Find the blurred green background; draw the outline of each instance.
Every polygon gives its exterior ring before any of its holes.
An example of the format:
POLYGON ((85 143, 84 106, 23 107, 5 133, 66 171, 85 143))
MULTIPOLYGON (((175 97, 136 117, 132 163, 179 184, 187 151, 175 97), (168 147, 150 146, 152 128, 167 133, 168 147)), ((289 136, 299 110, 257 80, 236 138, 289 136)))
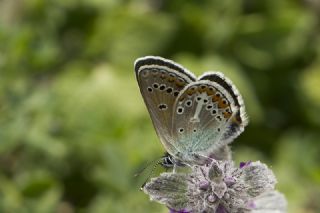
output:
POLYGON ((134 173, 149 162, 161 156, 164 151, 156 135, 138 89, 133 69, 133 63, 136 58, 147 55, 158 55, 175 60, 198 75, 207 70, 220 70, 235 83, 244 97, 250 121, 245 131, 232 145, 235 161, 260 160, 270 165, 278 178, 277 188, 288 197, 290 213, 311 213, 320 212, 320 24, 320 2, 316 0, 196 0, 27 0, 0 0, 0 213, 79 213, 167 212, 166 208, 152 201, 139 189, 147 175, 143 174, 138 178, 133 177, 134 173))

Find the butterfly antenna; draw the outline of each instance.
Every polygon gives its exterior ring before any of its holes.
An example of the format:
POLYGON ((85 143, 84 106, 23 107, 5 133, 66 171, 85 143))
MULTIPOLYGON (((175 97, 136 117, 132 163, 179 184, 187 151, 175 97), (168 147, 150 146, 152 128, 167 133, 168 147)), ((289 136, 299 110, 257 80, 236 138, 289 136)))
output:
MULTIPOLYGON (((157 161, 158 161, 160 160, 156 159, 150 162, 141 169, 136 173, 135 172, 134 177, 139 177, 137 176, 141 175, 141 172, 142 174, 145 170, 146 169, 151 165, 153 164, 157 161)), ((158 162, 157 163, 158 165, 158 162)))

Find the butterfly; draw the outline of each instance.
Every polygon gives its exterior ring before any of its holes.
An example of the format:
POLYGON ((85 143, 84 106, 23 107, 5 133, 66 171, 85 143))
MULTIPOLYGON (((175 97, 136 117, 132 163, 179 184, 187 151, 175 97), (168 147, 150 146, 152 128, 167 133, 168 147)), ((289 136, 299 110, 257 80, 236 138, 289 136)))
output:
POLYGON ((180 65, 170 60, 156 56, 146 56, 136 60, 134 64, 135 73, 141 93, 149 113, 156 132, 161 142, 168 153, 168 159, 173 165, 174 160, 188 164, 202 164, 206 158, 216 158, 222 150, 238 136, 244 129, 248 122, 242 97, 232 82, 220 72, 206 72, 198 78, 192 73, 180 65))

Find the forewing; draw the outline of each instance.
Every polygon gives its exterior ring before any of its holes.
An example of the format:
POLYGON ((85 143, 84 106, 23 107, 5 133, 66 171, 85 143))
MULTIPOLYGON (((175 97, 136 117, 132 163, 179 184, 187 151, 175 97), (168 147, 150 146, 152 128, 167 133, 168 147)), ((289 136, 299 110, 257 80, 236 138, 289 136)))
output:
POLYGON ((160 57, 148 56, 136 60, 135 65, 135 70, 136 76, 143 98, 151 117, 154 126, 158 136, 168 152, 173 155, 176 153, 176 149, 173 144, 171 132, 171 126, 173 106, 178 95, 184 87, 196 79, 194 75, 181 66, 169 60, 160 57))
POLYGON ((231 95, 218 83, 207 80, 200 80, 198 81, 187 85, 179 95, 175 103, 172 125, 172 135, 174 135, 178 147, 180 147, 180 153, 187 153, 184 160, 188 161, 191 154, 198 154, 208 156, 217 151, 227 144, 225 140, 222 140, 227 131, 227 128, 234 119, 238 109, 231 95))

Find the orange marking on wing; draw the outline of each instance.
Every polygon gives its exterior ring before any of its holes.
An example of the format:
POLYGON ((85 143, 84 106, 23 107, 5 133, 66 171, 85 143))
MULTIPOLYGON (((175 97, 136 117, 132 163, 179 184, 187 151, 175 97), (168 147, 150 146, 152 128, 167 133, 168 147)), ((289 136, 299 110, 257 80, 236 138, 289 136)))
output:
POLYGON ((184 87, 186 84, 182 79, 178 78, 176 78, 175 81, 176 86, 180 87, 184 87))
POLYGON ((166 80, 169 82, 174 82, 176 78, 176 76, 172 74, 168 75, 166 80))
POLYGON ((184 101, 186 97, 186 95, 182 95, 179 99, 179 101, 184 101))
POLYGON ((205 85, 200 85, 202 86, 198 87, 198 91, 201 92, 199 93, 206 92, 207 88, 207 86, 205 85))
POLYGON ((218 107, 221 108, 225 108, 229 106, 228 100, 227 102, 225 98, 220 98, 218 103, 218 107))
POLYGON ((240 111, 239 110, 235 116, 235 120, 236 119, 238 123, 242 123, 242 120, 240 115, 240 111))
POLYGON ((223 112, 223 116, 227 119, 229 119, 231 116, 232 115, 231 112, 225 112, 227 111, 223 112))
POLYGON ((212 101, 215 102, 219 101, 221 99, 221 95, 219 96, 218 97, 216 92, 213 96, 212 94, 212 101))
POLYGON ((190 88, 185 92, 189 95, 193 95, 196 91, 196 88, 194 87, 192 87, 190 88))
POLYGON ((196 90, 200 95, 201 93, 201 88, 199 87, 197 87, 196 90))
POLYGON ((232 122, 238 124, 239 126, 242 122, 240 116, 241 115, 236 114, 238 115, 233 116, 232 121, 232 122))
POLYGON ((209 96, 214 95, 216 91, 215 90, 215 89, 211 87, 207 87, 209 88, 206 88, 206 92, 208 95, 209 96))

